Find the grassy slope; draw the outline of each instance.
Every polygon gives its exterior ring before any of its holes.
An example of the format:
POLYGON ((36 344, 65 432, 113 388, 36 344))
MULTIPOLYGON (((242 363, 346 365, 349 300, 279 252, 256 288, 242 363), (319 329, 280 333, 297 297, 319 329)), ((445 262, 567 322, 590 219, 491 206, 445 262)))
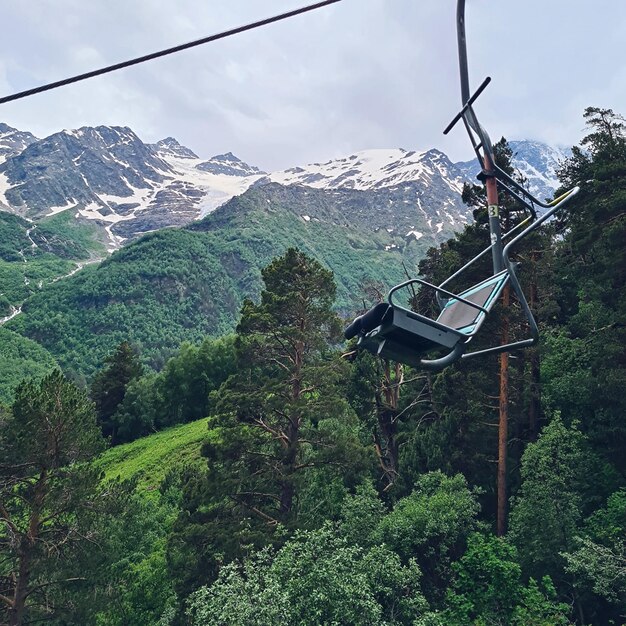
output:
POLYGON ((127 444, 120 445, 107 450, 97 461, 97 465, 105 472, 105 480, 118 478, 125 480, 136 478, 141 489, 148 490, 155 489, 170 469, 189 464, 202 466, 204 462, 200 455, 201 442, 207 437, 207 418, 199 420, 162 431, 127 444))
POLYGON ((37 228, 32 233, 33 237, 38 245, 64 258, 71 258, 77 260, 87 260, 93 258, 102 258, 106 256, 107 250, 102 227, 86 220, 77 220, 71 211, 63 211, 52 216, 44 218, 38 222, 37 228))

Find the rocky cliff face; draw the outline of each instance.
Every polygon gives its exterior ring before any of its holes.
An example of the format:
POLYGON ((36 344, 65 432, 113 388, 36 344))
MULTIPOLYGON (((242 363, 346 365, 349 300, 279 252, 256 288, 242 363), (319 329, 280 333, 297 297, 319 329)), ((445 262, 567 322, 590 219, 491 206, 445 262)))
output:
POLYGON ((20 154, 26 147, 37 140, 35 136, 28 132, 20 131, 0 122, 0 162, 4 161, 9 157, 20 154))

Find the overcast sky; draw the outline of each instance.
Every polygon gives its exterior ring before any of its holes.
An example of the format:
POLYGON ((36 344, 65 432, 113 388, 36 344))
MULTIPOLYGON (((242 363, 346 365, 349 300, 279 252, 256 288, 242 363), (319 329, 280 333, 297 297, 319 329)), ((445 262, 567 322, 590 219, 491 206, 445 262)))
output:
MULTIPOLYGON (((447 138, 441 133, 460 105, 456 42, 456 0, 346 0, 321 10, 119 72, 1 106, 0 120, 42 137, 65 128, 104 124, 129 126, 147 143, 171 135, 203 157, 230 151, 267 171, 348 155, 361 149, 391 147, 421 150, 438 147, 455 160, 471 159, 473 155, 461 125, 447 138)), ((585 106, 607 107, 626 115, 626 0, 467 0, 466 22, 471 85, 476 88, 488 74, 494 79, 475 107, 479 118, 493 138, 532 139, 569 146, 579 142, 584 130, 582 115, 585 106)), ((202 37, 314 2, 305 0, 3 0, 3 35, 0 44, 0 94, 5 95, 202 37)))

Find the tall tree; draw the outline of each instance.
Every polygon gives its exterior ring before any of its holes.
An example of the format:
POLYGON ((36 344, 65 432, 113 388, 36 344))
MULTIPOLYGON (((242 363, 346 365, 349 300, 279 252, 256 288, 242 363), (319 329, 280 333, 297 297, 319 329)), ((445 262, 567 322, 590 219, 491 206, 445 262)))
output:
POLYGON ((208 460, 206 476, 190 480, 185 490, 184 510, 171 543, 170 560, 175 576, 184 579, 178 590, 183 590, 195 580, 206 580, 216 573, 218 553, 232 557, 246 544, 262 543, 272 536, 276 528, 313 525, 339 507, 345 485, 354 482, 355 465, 363 465, 363 451, 358 438, 356 418, 340 390, 347 376, 347 363, 329 353, 329 342, 337 340, 340 326, 332 307, 335 291, 332 273, 296 249, 290 249, 262 271, 265 287, 258 304, 246 300, 238 329, 238 370, 214 395, 217 415, 209 420, 210 434, 201 452, 208 460), (191 558, 198 566, 188 567, 191 558))
MULTIPOLYGON (((320 359, 330 343, 338 337, 339 321, 332 309, 335 293, 332 273, 296 249, 289 249, 284 256, 273 261, 262 273, 265 285, 259 305, 246 300, 238 328, 241 370, 220 391, 221 398, 217 406, 223 416, 215 423, 225 428, 249 433, 255 441, 254 447, 244 447, 240 452, 239 460, 244 463, 233 496, 237 502, 262 517, 271 524, 288 522, 293 511, 299 476, 306 469, 334 461, 327 453, 331 433, 324 432, 323 420, 347 410, 333 389, 337 385, 338 364, 320 359), (251 465, 256 471, 249 473, 251 465)), ((204 452, 208 456, 218 448, 207 445, 204 452)))
MULTIPOLYGON (((465 474, 485 489, 484 510, 489 516, 493 510, 500 534, 505 533, 507 512, 506 507, 511 479, 511 463, 509 457, 512 450, 511 440, 525 440, 528 420, 525 388, 529 388, 523 359, 509 359, 507 355, 479 357, 461 362, 437 375, 430 386, 433 402, 426 404, 428 413, 413 437, 412 445, 407 447, 406 454, 412 455, 419 471, 441 469, 465 474)), ((489 244, 488 218, 484 190, 478 186, 466 185, 463 192, 463 200, 474 209, 475 223, 437 249, 432 249, 420 264, 420 273, 431 283, 440 283, 489 244)), ((472 340, 471 349, 476 350, 501 344, 526 336, 527 330, 519 315, 516 299, 505 290, 503 302, 496 306, 485 322, 480 333, 472 340)), ((487 277, 493 270, 486 256, 449 285, 450 290, 459 292, 487 277)), ((499 199, 502 228, 505 233, 515 226, 521 218, 519 204, 514 203, 502 193, 499 199)), ((494 144, 497 164, 511 175, 516 175, 511 166, 512 153, 505 139, 494 144)), ((531 255, 524 246, 514 251, 523 261, 522 281, 529 273, 531 255)), ((420 295, 419 310, 427 310, 426 295, 432 300, 432 294, 420 295)), ((537 242, 533 242, 531 250, 537 249, 537 242)), ((530 372, 537 376, 537 369, 530 372)))
POLYGON ((623 416, 626 411, 626 397, 623 391, 626 381, 626 255, 626 121, 611 110, 592 107, 585 110, 585 118, 590 131, 558 173, 565 187, 581 183, 581 191, 572 201, 563 221, 563 237, 557 251, 557 276, 562 287, 560 322, 564 325, 550 342, 544 371, 546 395, 551 403, 562 412, 564 419, 577 419, 595 447, 621 472, 622 480, 626 480, 626 457, 623 453, 626 442, 626 427, 623 416))
POLYGON ((570 594, 584 623, 583 608, 572 577, 565 574, 565 552, 572 552, 576 545, 576 537, 580 532, 583 518, 588 511, 603 498, 605 486, 597 478, 607 471, 590 448, 587 439, 576 426, 567 427, 557 415, 543 430, 537 442, 528 445, 523 455, 521 469, 522 485, 512 504, 510 537, 519 550, 520 560, 524 573, 539 579, 546 574, 550 575, 563 594, 570 594))
POLYGON ((18 387, 11 414, 4 417, 0 435, 0 545, 3 555, 0 566, 5 588, 0 596, 9 626, 18 626, 26 622, 29 606, 35 615, 52 611, 48 597, 54 586, 67 584, 73 577, 60 578, 55 563, 62 562, 64 555, 80 542, 89 537, 89 527, 85 525, 98 495, 99 473, 85 463, 104 446, 96 421, 93 406, 87 397, 57 370, 38 383, 24 383, 18 387))
POLYGON ((95 403, 98 419, 101 425, 103 436, 111 438, 111 445, 117 444, 117 426, 114 416, 124 399, 129 383, 140 376, 142 372, 142 366, 136 353, 128 341, 123 341, 117 348, 105 361, 106 366, 95 375, 91 387, 91 397, 95 403))

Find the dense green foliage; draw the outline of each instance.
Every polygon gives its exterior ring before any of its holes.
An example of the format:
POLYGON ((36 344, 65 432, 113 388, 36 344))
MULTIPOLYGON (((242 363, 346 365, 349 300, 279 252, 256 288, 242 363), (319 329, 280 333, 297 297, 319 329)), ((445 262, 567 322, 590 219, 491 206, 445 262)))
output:
POLYGON ((25 379, 41 377, 57 367, 55 360, 45 349, 35 342, 5 328, 0 328, 0 403, 8 405, 12 403, 16 387, 25 379))
POLYGON ((232 335, 218 339, 206 338, 199 346, 184 342, 177 354, 170 358, 160 372, 145 371, 132 347, 126 342, 122 342, 115 351, 106 358, 102 368, 94 375, 91 385, 91 395, 95 402, 99 420, 105 436, 110 436, 110 443, 114 445, 127 442, 176 424, 191 422, 209 414, 214 402, 211 395, 236 371, 235 339, 232 335))
POLYGON ((0 211, 0 282, 2 289, 0 296, 0 316, 8 315, 27 298, 58 278, 67 275, 76 268, 76 262, 102 258, 106 253, 105 247, 98 240, 98 229, 93 225, 78 222, 73 216, 65 212, 46 218, 36 223, 30 222, 18 216, 0 211))
POLYGON ((240 322, 236 374, 227 379, 216 393, 216 414, 209 422, 211 433, 201 451, 208 461, 208 472, 193 479, 184 491, 183 504, 186 514, 178 519, 170 556, 183 589, 194 575, 209 579, 218 571, 220 555, 239 556, 246 548, 246 542, 260 545, 273 540, 279 526, 288 528, 316 524, 319 506, 331 511, 355 478, 365 455, 360 439, 357 420, 339 391, 346 365, 328 354, 328 342, 336 339, 339 321, 331 309, 335 288, 330 272, 299 251, 291 248, 262 271, 266 287, 258 305, 250 301, 244 303, 240 322), (215 537, 215 545, 197 545, 199 532, 215 537), (208 510, 204 503, 207 498, 213 502, 208 510))
MULTIPOLYGON (((490 358, 463 361, 438 373, 426 373, 366 355, 340 359, 333 302, 341 276, 305 236, 316 223, 291 210, 307 252, 289 247, 286 232, 288 192, 254 190, 237 201, 245 217, 239 224, 243 245, 225 235, 225 222, 238 220, 233 203, 191 230, 152 234, 72 281, 92 314, 137 309, 149 283, 155 306, 141 321, 162 320, 148 343, 143 329, 100 327, 104 336, 82 349, 80 333, 69 334, 76 370, 95 371, 94 391, 115 391, 108 417, 119 443, 87 466, 81 450, 99 442, 94 412, 86 397, 58 373, 19 387, 12 411, 0 414, 0 524, 0 601, 15 625, 45 617, 52 624, 185 626, 232 625, 530 626, 613 625, 626 621, 626 486, 624 406, 625 340, 626 129, 622 119, 609 110, 587 109, 588 135, 560 170, 564 186, 590 179, 564 216, 515 251, 525 286, 542 328, 540 349, 516 353, 509 361, 490 358), (186 297, 174 258, 183 272, 209 271, 214 293, 223 289, 240 321, 233 337, 207 338, 206 326, 181 326, 166 321, 186 297), (67 529, 80 531, 52 550, 29 551, 34 542, 22 531, 43 498, 48 512, 48 465, 54 470, 54 501, 71 504, 50 536, 63 541, 67 529), (25 612, 14 618, 21 559, 32 553, 31 584, 45 586, 22 596, 25 612), (510 509, 496 507, 496 467, 502 444, 510 457, 504 479, 510 509), (147 371, 128 349, 114 348, 129 339, 159 371, 147 371), (63 416, 82 430, 69 438, 51 427, 63 416), (285 226, 273 235, 286 249, 276 251, 262 233, 268 224, 285 226), (504 403, 508 410, 508 433, 496 421, 504 403), (194 266, 184 249, 188 244, 199 259, 194 266), (93 549, 85 549, 78 536, 93 538, 93 549), (257 297, 241 301, 245 289, 257 297)), ((430 250, 421 265, 422 275, 436 283, 488 242, 488 233, 479 190, 467 188, 464 197, 475 206, 476 223, 447 243, 430 250)), ((496 309, 473 344, 478 348, 527 333, 514 297, 509 306, 496 309)), ((61 333, 75 327, 67 292, 56 287, 61 333)), ((53 332, 54 322, 26 317, 22 327, 53 332)), ((515 205, 502 204, 505 229, 519 220, 515 205)), ((418 292, 411 303, 428 312, 433 304, 418 292)), ((504 164, 511 155, 504 141, 497 146, 504 164)), ((375 302, 377 285, 370 280, 365 291, 375 302)), ((467 279, 479 281, 487 264, 467 279)), ((233 328, 224 314, 222 330, 233 328)))
POLYGON ((128 340, 151 366, 160 368, 184 340, 198 342, 207 334, 221 335, 232 329, 236 310, 240 304, 233 280, 223 271, 219 261, 208 249, 202 235, 182 230, 166 230, 148 236, 137 243, 115 253, 97 267, 86 268, 71 279, 60 281, 30 299, 23 308, 23 313, 10 323, 12 328, 34 339, 49 349, 62 366, 89 376, 111 351, 124 340, 128 340))
POLYGON ((414 624, 427 605, 419 591, 420 572, 413 561, 403 566, 398 555, 384 546, 364 547, 350 543, 336 528, 328 524, 316 531, 300 531, 274 555, 264 550, 245 561, 242 567, 234 563, 223 568, 217 581, 210 587, 200 589, 191 596, 188 610, 193 626, 216 624, 239 626, 275 624, 279 626, 331 625, 335 624, 397 626, 414 624))
POLYGON ((556 592, 550 579, 546 577, 540 587, 531 577, 526 587, 522 581, 522 572, 518 562, 515 548, 500 538, 476 533, 469 538, 466 552, 454 566, 454 581, 448 592, 446 603, 449 607, 438 616, 443 624, 458 626, 469 624, 507 624, 513 626, 530 626, 535 625, 568 626, 567 614, 569 609, 567 604, 555 602, 556 592))
POLYGON ((142 373, 142 367, 136 353, 128 342, 122 342, 112 354, 107 357, 104 368, 95 375, 91 385, 91 397, 94 402, 99 422, 103 435, 111 440, 112 445, 118 442, 118 425, 114 417, 125 397, 127 388, 133 380, 138 379, 142 373))
POLYGON ((72 262, 49 254, 45 254, 32 259, 7 261, 0 260, 0 279, 3 291, 0 297, 0 314, 4 317, 9 315, 30 296, 40 291, 44 285, 49 284, 59 277, 69 274, 77 266, 72 262))
POLYGON ((150 372, 140 378, 131 380, 125 390, 125 397, 111 418, 117 433, 117 442, 130 441, 136 438, 175 424, 189 422, 208 415, 212 404, 211 395, 229 376, 235 373, 237 364, 235 355, 234 338, 228 336, 220 339, 207 338, 198 347, 187 342, 182 344, 178 353, 168 360, 164 368, 157 374, 150 372))
POLYGON ((38 382, 25 382, 19 386, 9 416, 3 417, 0 432, 0 512, 2 523, 0 530, 0 577, 8 583, 2 594, 2 613, 10 626, 20 626, 29 617, 56 613, 55 592, 69 581, 63 575, 64 562, 89 536, 95 508, 100 499, 98 471, 87 463, 102 447, 103 442, 96 424, 93 406, 83 392, 56 370, 38 382))

